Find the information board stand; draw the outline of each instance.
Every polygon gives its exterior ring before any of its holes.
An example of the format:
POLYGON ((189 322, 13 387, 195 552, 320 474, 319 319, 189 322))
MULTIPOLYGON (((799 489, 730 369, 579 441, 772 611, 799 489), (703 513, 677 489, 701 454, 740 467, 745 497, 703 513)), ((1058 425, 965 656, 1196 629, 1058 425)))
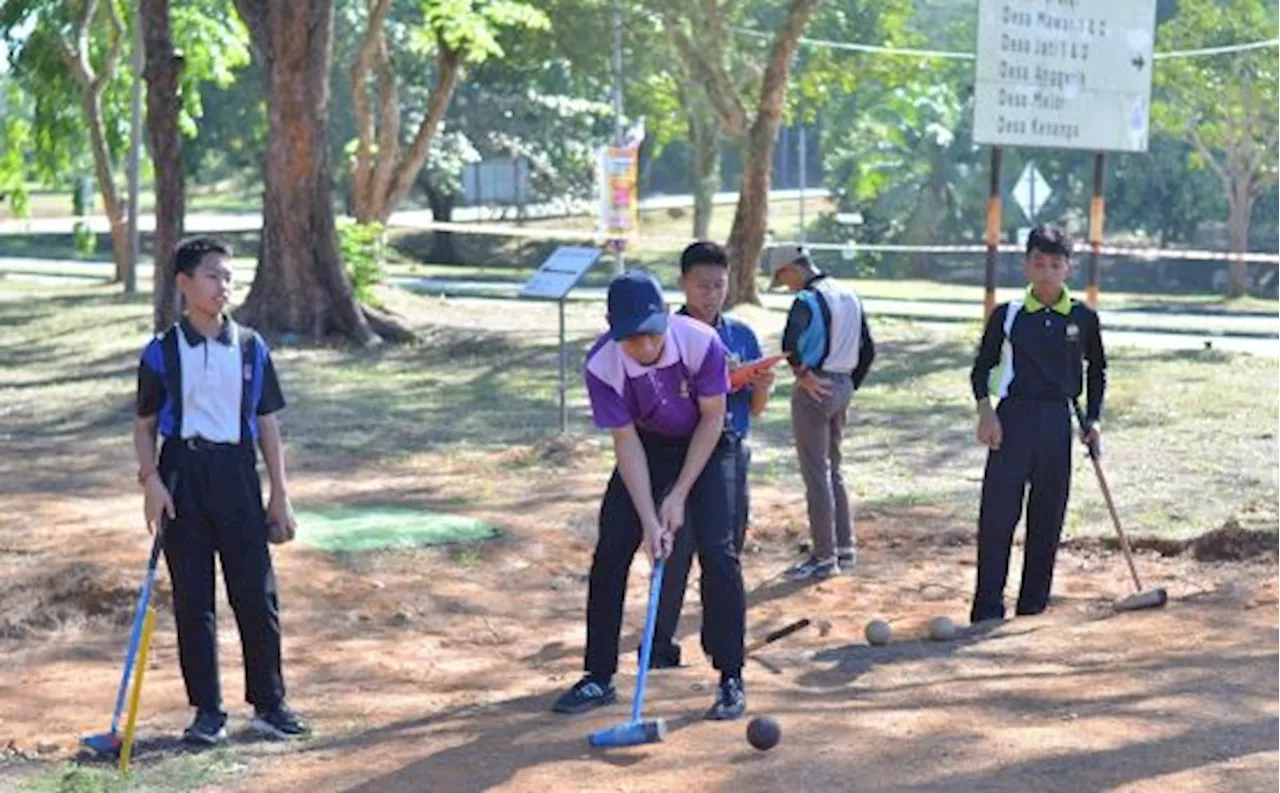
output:
POLYGON ((602 255, 600 249, 583 247, 560 247, 544 261, 535 273, 524 285, 519 293, 519 297, 556 301, 558 305, 559 413, 559 427, 561 435, 567 432, 567 390, 566 367, 567 357, 566 340, 565 301, 568 295, 584 275, 602 255))

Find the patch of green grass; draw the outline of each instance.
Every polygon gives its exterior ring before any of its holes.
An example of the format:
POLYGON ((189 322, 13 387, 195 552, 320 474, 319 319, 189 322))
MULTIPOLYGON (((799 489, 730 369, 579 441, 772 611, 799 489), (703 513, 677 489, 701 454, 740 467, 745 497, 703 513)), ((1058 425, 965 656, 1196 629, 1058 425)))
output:
POLYGON ((232 776, 239 767, 225 748, 203 753, 185 753, 165 758, 153 764, 136 764, 129 774, 123 776, 113 767, 89 766, 66 763, 49 772, 24 780, 18 788, 19 793, 181 793, 198 789, 232 776))
POLYGON ((483 546, 479 544, 469 544, 460 545, 454 552, 453 557, 456 564, 465 569, 473 569, 479 566, 483 561, 483 546))

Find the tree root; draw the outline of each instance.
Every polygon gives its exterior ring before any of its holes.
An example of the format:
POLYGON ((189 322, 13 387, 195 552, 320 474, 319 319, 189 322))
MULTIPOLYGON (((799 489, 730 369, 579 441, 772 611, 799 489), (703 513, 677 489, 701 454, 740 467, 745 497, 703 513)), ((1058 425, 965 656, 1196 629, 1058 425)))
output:
POLYGON ((418 340, 418 335, 393 315, 387 312, 360 302, 361 310, 371 330, 381 339, 389 343, 398 344, 412 343, 418 340))

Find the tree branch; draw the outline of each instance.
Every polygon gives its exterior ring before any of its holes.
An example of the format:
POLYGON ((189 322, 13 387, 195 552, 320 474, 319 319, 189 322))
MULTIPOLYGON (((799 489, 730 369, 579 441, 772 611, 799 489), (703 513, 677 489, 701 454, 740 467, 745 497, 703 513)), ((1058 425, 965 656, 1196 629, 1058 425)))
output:
POLYGON ((462 53, 447 44, 442 36, 438 36, 437 79, 428 104, 428 109, 403 160, 396 167, 391 183, 390 191, 385 211, 389 215, 392 210, 408 193, 416 176, 421 169, 428 155, 432 139, 440 121, 444 116, 460 76, 462 53))
POLYGON ((1216 159, 1212 151, 1203 140, 1199 133, 1196 120, 1192 120, 1188 125, 1187 130, 1192 144, 1209 165, 1222 182, 1225 191, 1229 194, 1231 193, 1231 179, 1226 169, 1216 159))
POLYGON ((123 24, 117 11, 114 0, 105 0, 104 6, 111 30, 111 42, 108 54, 102 70, 98 72, 94 81, 94 90, 102 91, 107 82, 114 78, 121 54, 123 42, 125 35, 123 24))
MULTIPOLYGON (((688 75, 700 83, 709 101, 719 116, 725 132, 732 136, 739 137, 745 134, 749 121, 744 102, 726 71, 722 49, 717 49, 715 61, 706 59, 684 33, 674 11, 668 7, 663 9, 662 16, 664 28, 688 75)), ((707 39, 714 39, 713 33, 707 39)))
POLYGON ((373 117, 369 107, 367 83, 370 65, 381 37, 381 30, 390 6, 390 0, 375 0, 359 49, 350 67, 349 74, 352 91, 352 102, 357 134, 357 146, 352 171, 352 185, 358 214, 362 213, 373 197, 370 187, 371 161, 375 130, 373 117))
POLYGON ((386 203, 389 199, 391 178, 400 156, 401 112, 397 83, 385 36, 379 36, 376 65, 379 108, 377 152, 374 158, 374 169, 370 190, 375 208, 375 214, 389 215, 390 209, 386 208, 386 203))
POLYGON ((60 35, 55 36, 60 56, 82 89, 90 89, 94 81, 94 75, 91 62, 89 58, 88 30, 96 4, 96 0, 88 0, 81 9, 81 14, 75 21, 72 33, 72 42, 68 42, 60 35))
POLYGON ((767 114, 780 120, 782 111, 782 101, 784 97, 792 59, 798 45, 798 40, 818 6, 819 0, 792 0, 786 16, 774 40, 762 82, 759 115, 767 114))

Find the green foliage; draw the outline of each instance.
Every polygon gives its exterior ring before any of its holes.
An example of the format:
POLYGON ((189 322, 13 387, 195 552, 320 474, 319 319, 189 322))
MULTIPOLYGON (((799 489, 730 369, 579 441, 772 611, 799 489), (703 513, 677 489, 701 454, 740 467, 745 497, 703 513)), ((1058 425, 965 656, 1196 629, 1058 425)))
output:
POLYGON ((97 238, 96 234, 92 232, 87 223, 78 220, 73 227, 73 246, 75 251, 78 256, 86 257, 90 256, 96 251, 97 245, 97 238))
POLYGON ((356 296, 362 302, 376 306, 378 302, 372 288, 382 280, 382 262, 385 249, 385 230, 381 223, 367 223, 345 222, 338 226, 340 251, 356 296))
MULTIPOLYGON (((1202 57, 1160 60, 1154 73, 1155 97, 1152 116, 1156 128, 1190 140, 1195 133, 1209 150, 1220 151, 1232 145, 1251 145, 1267 152, 1255 162, 1256 177, 1268 184, 1276 183, 1276 145, 1278 86, 1280 82, 1275 49, 1270 48, 1202 57)), ((1213 47, 1274 38, 1277 25, 1277 6, 1257 0, 1180 0, 1176 15, 1158 28, 1159 50, 1213 47)), ((1199 168, 1209 165, 1198 151, 1190 161, 1199 168)))
MULTIPOLYGON (((836 193, 842 211, 861 211, 866 222, 856 233, 861 241, 913 243, 930 243, 970 236, 976 231, 972 211, 980 177, 971 137, 971 104, 965 99, 972 65, 943 60, 931 61, 823 49, 804 52, 797 102, 804 108, 824 108, 822 137, 827 183, 836 193)), ((953 46, 973 33, 964 20, 943 14, 914 14, 912 4, 903 0, 880 0, 824 9, 812 28, 812 35, 837 40, 873 42, 902 47, 953 46)))
MULTIPOLYGON (((60 31, 71 23, 65 3, 48 0, 29 2, 22 0, 0 0, 0 34, 8 50, 8 67, 12 85, 24 96, 25 112, 30 128, 26 136, 29 147, 24 168, 28 175, 47 185, 57 184, 85 169, 89 161, 88 132, 83 118, 80 89, 58 53, 60 31)), ((100 46, 91 48, 91 62, 101 62, 104 52, 100 46)))
MULTIPOLYGON (((175 44, 183 59, 179 90, 183 104, 178 123, 186 137, 196 137, 197 123, 206 115, 201 93, 211 87, 226 89, 239 79, 250 60, 248 31, 229 0, 186 0, 171 3, 172 33, 175 44)), ((248 82, 257 94, 261 93, 260 87, 248 82)))
POLYGON ((498 32, 504 28, 522 29, 528 31, 549 29, 550 23, 548 16, 533 5, 513 0, 422 0, 421 7, 426 26, 413 31, 411 39, 415 53, 421 54, 433 52, 439 39, 450 48, 463 53, 465 60, 470 63, 482 63, 490 57, 503 57, 504 51, 498 39, 498 32))
MULTIPOLYGON (((524 157, 530 162, 530 202, 582 196, 591 189, 594 147, 607 140, 611 106, 591 99, 582 75, 595 55, 602 55, 607 79, 608 36, 583 41, 568 38, 563 26, 593 23, 587 8, 593 0, 531 5, 519 3, 454 0, 392 6, 386 26, 404 117, 401 142, 407 146, 423 116, 436 78, 435 33, 454 46, 461 46, 468 65, 466 78, 457 86, 447 119, 437 132, 417 184, 447 196, 460 195, 462 167, 485 158, 524 157)), ((354 152, 355 126, 346 97, 350 87, 345 64, 350 64, 365 28, 365 13, 354 0, 339 3, 336 26, 333 135, 343 143, 340 162, 347 166, 354 152)))
MULTIPOLYGON (((39 182, 51 186, 88 170, 91 159, 83 93, 58 51, 71 41, 74 17, 81 5, 70 0, 0 0, 0 36, 7 45, 11 78, 30 100, 30 153, 26 167, 39 182)), ((182 109, 179 122, 186 135, 194 135, 203 110, 200 94, 205 86, 229 86, 249 60, 248 36, 229 0, 192 0, 171 5, 173 35, 184 59, 180 82, 182 109)), ((137 4, 115 1, 125 29, 115 75, 105 83, 102 96, 102 124, 111 161, 121 163, 129 140, 131 85, 134 78, 129 52, 137 4)), ((106 67, 112 33, 102 1, 89 27, 89 61, 96 74, 106 67)), ((245 88, 261 97, 261 86, 246 84, 245 88)))
MULTIPOLYGON (((955 79, 959 73, 955 62, 933 62, 818 47, 800 47, 788 101, 804 120, 813 120, 819 107, 824 110, 824 122, 836 132, 854 123, 865 109, 901 87, 920 86, 928 82, 955 79)), ((847 4, 823 4, 806 32, 807 36, 827 40, 872 43, 888 46, 915 47, 927 44, 921 35, 912 30, 913 6, 911 0, 858 0, 847 4)), ((766 55, 764 42, 757 40, 758 58, 766 55)))
POLYGON ((26 153, 30 150, 32 143, 32 130, 29 118, 29 105, 19 91, 0 73, 0 202, 7 201, 14 216, 22 218, 27 216, 29 209, 29 196, 26 186, 29 170, 26 153))
POLYGON ((1220 185, 1210 172, 1193 164, 1193 148, 1181 138, 1157 131, 1151 138, 1148 153, 1115 155, 1111 160, 1107 207, 1107 226, 1138 232, 1162 245, 1174 243, 1193 244, 1205 222, 1225 217, 1225 202, 1220 185))
POLYGON ((445 195, 460 195, 463 190, 461 175, 465 166, 481 161, 482 157, 470 140, 465 134, 443 127, 433 139, 427 162, 419 176, 419 181, 430 184, 432 188, 445 195))

